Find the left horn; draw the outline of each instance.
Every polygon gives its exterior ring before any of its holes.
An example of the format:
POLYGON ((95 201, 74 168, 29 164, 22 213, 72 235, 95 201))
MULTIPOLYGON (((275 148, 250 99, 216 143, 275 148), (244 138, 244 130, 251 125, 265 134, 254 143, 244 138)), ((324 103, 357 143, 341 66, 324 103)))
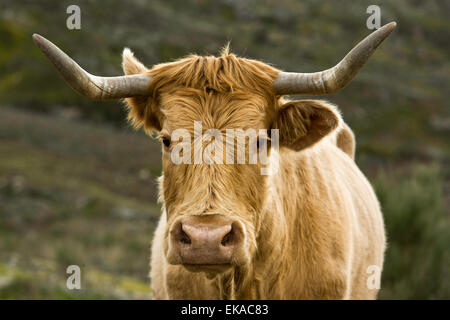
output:
POLYGON ((345 86, 355 77, 358 72, 375 50, 388 35, 397 27, 395 21, 385 25, 368 36, 354 47, 337 65, 324 71, 312 73, 302 73, 280 72, 273 85, 275 92, 280 95, 291 94, 309 94, 313 95, 330 94, 335 92, 341 89, 345 86))
POLYGON ((53 64, 68 84, 76 91, 82 95, 94 100, 106 100, 123 98, 137 96, 148 95, 149 91, 149 86, 153 77, 146 74, 140 74, 111 77, 103 77, 92 75, 83 69, 72 59, 55 45, 51 42, 38 34, 34 34, 33 37, 34 42, 53 64))

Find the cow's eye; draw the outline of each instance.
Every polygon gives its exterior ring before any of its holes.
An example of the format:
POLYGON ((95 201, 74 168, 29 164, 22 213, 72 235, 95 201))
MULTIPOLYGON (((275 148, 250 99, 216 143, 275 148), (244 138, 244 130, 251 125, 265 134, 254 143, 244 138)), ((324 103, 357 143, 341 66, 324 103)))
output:
POLYGON ((171 142, 169 138, 165 137, 162 138, 162 144, 163 142, 164 146, 168 148, 169 147, 170 147, 171 142))

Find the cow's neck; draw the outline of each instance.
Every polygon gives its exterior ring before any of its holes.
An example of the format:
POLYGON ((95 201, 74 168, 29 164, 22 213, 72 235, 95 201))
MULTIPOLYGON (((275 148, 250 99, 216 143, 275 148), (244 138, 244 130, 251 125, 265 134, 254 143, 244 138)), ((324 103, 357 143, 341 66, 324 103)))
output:
MULTIPOLYGON (((279 169, 277 173, 267 179, 266 202, 260 217, 261 221, 257 239, 258 249, 251 265, 246 268, 236 268, 231 272, 214 279, 221 299, 283 299, 286 293, 281 289, 288 287, 292 280, 299 282, 303 281, 301 269, 303 264, 307 264, 309 260, 314 259, 310 252, 306 252, 307 242, 314 241, 314 225, 311 221, 320 222, 320 217, 313 217, 314 212, 308 208, 320 195, 314 188, 314 184, 322 184, 326 180, 318 170, 316 161, 317 157, 314 153, 321 152, 320 149, 313 152, 309 151, 298 153, 287 151, 280 156, 279 169), (292 261, 297 261, 293 265, 292 261)), ((320 252, 320 248, 316 248, 315 252, 320 252)))
POLYGON ((279 170, 267 179, 266 202, 260 220, 259 230, 257 239, 258 247, 257 253, 251 265, 244 268, 235 268, 228 273, 217 277, 214 281, 220 299, 251 299, 282 298, 282 293, 278 296, 266 296, 266 290, 272 291, 279 283, 279 277, 283 275, 283 271, 289 274, 291 265, 283 265, 283 261, 289 261, 289 259, 284 259, 282 255, 292 254, 293 244, 289 239, 293 239, 292 234, 298 232, 297 227, 299 223, 297 214, 299 205, 294 199, 302 199, 302 179, 306 179, 304 172, 309 165, 310 157, 299 157, 298 154, 288 152, 280 157, 279 170))
POLYGON ((279 170, 267 180, 267 196, 258 238, 258 254, 253 264, 255 268, 253 275, 255 285, 264 282, 264 287, 258 289, 262 299, 283 299, 290 294, 286 292, 295 281, 297 290, 299 283, 303 282, 305 274, 304 266, 314 259, 314 252, 320 252, 320 248, 313 250, 308 250, 309 244, 315 242, 315 223, 321 223, 321 218, 315 216, 315 210, 311 209, 316 201, 315 197, 320 197, 320 192, 315 187, 324 183, 324 178, 319 167, 317 160, 327 150, 321 146, 314 149, 297 152, 282 149, 279 159, 279 170), (265 279, 258 283, 257 279, 265 279))

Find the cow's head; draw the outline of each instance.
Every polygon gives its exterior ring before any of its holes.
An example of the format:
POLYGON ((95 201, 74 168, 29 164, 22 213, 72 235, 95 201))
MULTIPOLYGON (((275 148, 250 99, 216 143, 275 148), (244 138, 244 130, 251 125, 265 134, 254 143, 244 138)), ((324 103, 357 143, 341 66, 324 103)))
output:
POLYGON ((160 181, 160 196, 167 216, 167 227, 165 233, 164 249, 169 263, 183 265, 191 271, 204 271, 213 275, 235 266, 250 264, 257 247, 257 239, 263 217, 263 207, 266 196, 266 175, 261 174, 262 167, 273 165, 270 134, 256 136, 256 149, 251 149, 251 139, 239 139, 239 132, 278 130, 280 146, 299 151, 316 143, 339 126, 340 118, 334 108, 320 101, 306 100, 284 102, 282 96, 288 94, 330 94, 344 87, 356 74, 373 52, 395 27, 395 23, 391 23, 374 32, 361 42, 335 67, 316 73, 294 73, 282 72, 262 62, 236 57, 225 49, 220 57, 191 56, 175 62, 157 65, 148 70, 127 48, 123 55, 123 68, 126 76, 114 77, 99 77, 89 74, 49 41, 37 35, 33 36, 35 42, 54 64, 63 76, 76 91, 93 99, 101 100, 117 98, 125 98, 129 113, 129 118, 136 127, 144 127, 147 132, 157 132, 161 141, 162 149, 163 175, 160 181), (269 162, 262 163, 258 156, 256 162, 249 163, 251 153, 262 148, 269 149, 269 162), (244 148, 245 163, 227 162, 226 158, 230 153, 236 161, 239 146, 244 148), (183 156, 190 161, 181 163, 174 161, 173 153, 183 156), (237 136, 228 141, 226 132, 234 128, 237 136), (222 164, 215 162, 217 156, 222 156, 222 164), (219 139, 217 135, 224 134, 223 139, 219 139), (208 146, 215 146, 208 151, 208 146))

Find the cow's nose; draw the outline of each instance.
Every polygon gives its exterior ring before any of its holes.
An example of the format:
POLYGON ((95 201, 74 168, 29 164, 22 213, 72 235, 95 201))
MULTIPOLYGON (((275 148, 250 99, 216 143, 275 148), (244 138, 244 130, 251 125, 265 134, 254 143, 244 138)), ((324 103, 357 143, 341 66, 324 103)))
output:
POLYGON ((181 219, 172 227, 172 242, 178 250, 179 255, 183 264, 207 265, 230 264, 232 260, 233 254, 242 243, 243 234, 242 229, 239 224, 231 219, 221 215, 201 215, 197 216, 189 216, 181 219))

